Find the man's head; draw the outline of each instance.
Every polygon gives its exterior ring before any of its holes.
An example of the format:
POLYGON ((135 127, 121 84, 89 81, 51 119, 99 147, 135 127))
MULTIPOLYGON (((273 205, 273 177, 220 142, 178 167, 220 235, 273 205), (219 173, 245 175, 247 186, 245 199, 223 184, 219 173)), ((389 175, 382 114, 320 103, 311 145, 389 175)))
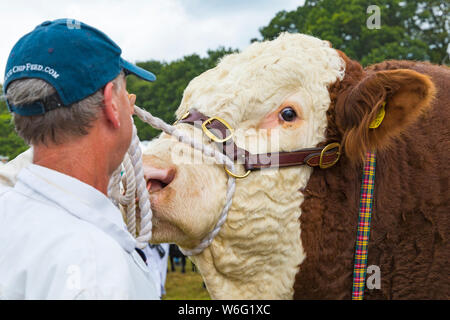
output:
MULTIPOLYGON (((60 144, 66 142, 71 139, 88 134, 89 130, 93 125, 94 121, 98 119, 101 111, 104 107, 104 94, 102 88, 91 95, 73 104, 68 108, 62 107, 51 110, 43 114, 31 116, 21 115, 13 112, 14 121, 17 133, 30 145, 45 144, 60 144)), ((9 85, 6 98, 11 105, 28 105, 38 101, 42 101, 44 105, 53 104, 52 99, 55 95, 56 91, 54 87, 45 81, 37 78, 29 78, 31 79, 15 80, 9 85)), ((124 80, 125 76, 122 71, 112 82, 115 93, 119 93, 124 86, 124 80)))
POLYGON ((129 98, 126 88, 125 75, 131 73, 147 81, 155 81, 155 76, 151 73, 133 65, 121 58, 121 49, 108 37, 98 30, 85 24, 68 19, 46 21, 20 39, 13 48, 9 56, 5 73, 4 92, 9 110, 13 112, 17 132, 27 142, 35 146, 48 146, 65 144, 94 133, 102 143, 110 145, 116 154, 112 155, 118 166, 131 141, 134 97, 129 98))
MULTIPOLYGON (((79 139, 90 134, 95 135, 96 139, 109 146, 108 149, 116 151, 110 157, 114 167, 119 164, 131 141, 132 127, 131 117, 135 100, 134 96, 129 97, 126 88, 125 74, 123 70, 118 76, 93 94, 67 107, 56 108, 39 115, 27 116, 14 113, 13 115, 16 131, 27 143, 36 147, 44 146, 49 147, 72 143, 76 143, 79 139)), ((16 80, 9 85, 7 96, 9 103, 13 105, 28 105, 37 101, 42 101, 43 106, 52 105, 56 92, 53 86, 41 79, 32 78, 30 79, 16 80)))

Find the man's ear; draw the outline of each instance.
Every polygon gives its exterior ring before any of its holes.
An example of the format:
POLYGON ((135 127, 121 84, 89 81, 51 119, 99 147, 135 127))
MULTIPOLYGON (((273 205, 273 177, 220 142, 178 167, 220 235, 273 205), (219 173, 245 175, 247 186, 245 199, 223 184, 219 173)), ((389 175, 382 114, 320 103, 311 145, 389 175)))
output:
POLYGON ((111 81, 105 86, 104 91, 104 113, 107 120, 112 124, 114 128, 119 128, 120 126, 120 122, 118 105, 114 102, 113 95, 114 85, 111 81))
POLYGON ((417 120, 422 113, 430 107, 435 91, 435 86, 429 77, 409 69, 396 69, 368 73, 340 99, 338 99, 336 107, 336 120, 340 128, 344 128, 343 141, 342 141, 346 156, 353 160, 364 159, 365 153, 370 150, 376 151, 387 147, 392 138, 397 136, 410 125, 417 120), (379 126, 373 125, 376 118, 379 126))

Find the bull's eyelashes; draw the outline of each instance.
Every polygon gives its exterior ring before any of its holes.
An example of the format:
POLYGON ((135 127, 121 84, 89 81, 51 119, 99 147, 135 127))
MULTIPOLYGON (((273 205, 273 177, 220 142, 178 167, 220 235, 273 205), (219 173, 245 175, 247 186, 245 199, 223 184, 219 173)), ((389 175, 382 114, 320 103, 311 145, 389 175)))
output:
POLYGON ((297 118, 297 114, 293 107, 286 107, 282 109, 279 114, 280 119, 287 122, 291 122, 295 120, 297 118))

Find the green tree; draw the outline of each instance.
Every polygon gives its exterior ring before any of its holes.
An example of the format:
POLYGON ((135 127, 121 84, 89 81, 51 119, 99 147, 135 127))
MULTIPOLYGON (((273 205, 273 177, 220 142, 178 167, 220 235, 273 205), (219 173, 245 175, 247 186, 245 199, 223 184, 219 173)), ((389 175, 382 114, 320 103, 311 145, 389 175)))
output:
MULTIPOLYGON (((19 154, 29 148, 28 147, 23 140, 16 133, 14 129, 14 125, 12 121, 12 117, 7 109, 5 101, 2 99, 0 99, 0 155, 9 157, 9 159, 13 159, 19 154)), ((2 92, 2 85, 0 85, 0 92, 2 92)))
MULTIPOLYGON (((205 71, 216 66, 220 58, 227 54, 238 51, 233 49, 221 47, 216 50, 209 50, 207 56, 203 58, 196 54, 186 56, 181 59, 169 63, 154 61, 142 62, 138 62, 137 65, 152 72, 157 76, 157 80, 151 83, 141 80, 136 77, 132 76, 127 77, 127 91, 137 95, 136 105, 150 112, 168 123, 173 123, 175 119, 175 112, 181 101, 184 90, 191 80, 205 71)), ((138 135, 141 140, 149 140, 158 135, 160 131, 153 128, 136 117, 135 118, 135 123, 138 130, 138 135)))
MULTIPOLYGON (((306 0, 304 4, 293 11, 280 11, 267 25, 260 28, 261 39, 252 39, 252 41, 276 39, 280 32, 299 32, 313 35, 331 42, 334 47, 343 51, 350 57, 366 65, 389 59, 405 59, 428 60, 435 63, 450 63, 447 52, 449 41, 449 2, 436 0, 421 1, 414 0, 306 0), (371 13, 367 13, 367 8, 371 5, 377 5, 380 9, 381 22, 380 29, 369 29, 366 24, 371 13)), ((137 95, 136 104, 169 123, 175 120, 174 113, 181 101, 184 89, 192 79, 208 69, 215 67, 220 59, 227 54, 238 51, 234 49, 221 47, 215 50, 209 50, 204 58, 194 53, 172 62, 164 62, 153 60, 136 63, 141 67, 154 73, 157 77, 157 82, 149 83, 131 75, 127 79, 128 91, 137 95)), ((11 159, 28 147, 16 134, 4 101, 0 100, 0 155, 6 155, 11 159)), ((149 140, 158 135, 159 131, 144 123, 135 117, 138 134, 141 140, 149 140)))
POLYGON ((449 45, 450 13, 449 11, 450 5, 449 1, 435 0, 430 0, 426 1, 420 1, 416 13, 416 22, 412 31, 413 34, 417 33, 419 38, 425 41, 429 46, 427 51, 430 57, 430 61, 443 64, 450 64, 448 49, 449 45))
MULTIPOLYGON (((342 50, 350 57, 366 65, 390 59, 428 60, 435 63, 443 63, 448 55, 446 51, 449 43, 449 3, 444 1, 392 0, 306 0, 304 4, 293 11, 281 11, 272 19, 268 25, 259 29, 263 40, 275 39, 281 32, 298 32, 312 35, 331 42, 334 48, 342 50), (371 5, 377 5, 380 10, 381 25, 379 29, 369 29, 366 22, 373 13, 367 13, 367 8, 371 5)), ((256 41, 260 39, 252 39, 256 41)))

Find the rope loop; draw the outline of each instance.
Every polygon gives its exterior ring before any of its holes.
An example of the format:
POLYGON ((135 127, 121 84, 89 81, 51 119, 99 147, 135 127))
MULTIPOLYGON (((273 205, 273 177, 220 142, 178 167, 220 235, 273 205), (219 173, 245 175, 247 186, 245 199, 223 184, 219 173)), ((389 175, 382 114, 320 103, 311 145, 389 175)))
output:
MULTIPOLYGON (((126 215, 127 228, 132 235, 136 238, 138 247, 142 249, 146 247, 152 236, 152 217, 153 215, 150 202, 149 194, 146 188, 142 160, 142 153, 136 128, 133 124, 132 140, 128 151, 121 165, 116 169, 111 178, 108 188, 108 195, 112 200, 126 215), (137 209, 139 210, 140 216, 140 227, 137 233, 136 222, 137 209), (139 200, 136 206, 136 198, 139 200)), ((173 125, 169 125, 159 118, 155 117, 149 112, 135 106, 135 112, 142 121, 174 137, 180 142, 184 143, 200 151, 206 156, 214 158, 218 164, 222 165, 232 172, 235 172, 234 163, 226 156, 215 149, 198 141, 194 140, 184 132, 177 129, 173 125)), ((226 201, 216 225, 194 249, 186 249, 180 248, 183 253, 188 256, 196 255, 200 253, 211 244, 225 222, 231 205, 236 186, 235 186, 235 177, 229 176, 227 186, 226 201)))

